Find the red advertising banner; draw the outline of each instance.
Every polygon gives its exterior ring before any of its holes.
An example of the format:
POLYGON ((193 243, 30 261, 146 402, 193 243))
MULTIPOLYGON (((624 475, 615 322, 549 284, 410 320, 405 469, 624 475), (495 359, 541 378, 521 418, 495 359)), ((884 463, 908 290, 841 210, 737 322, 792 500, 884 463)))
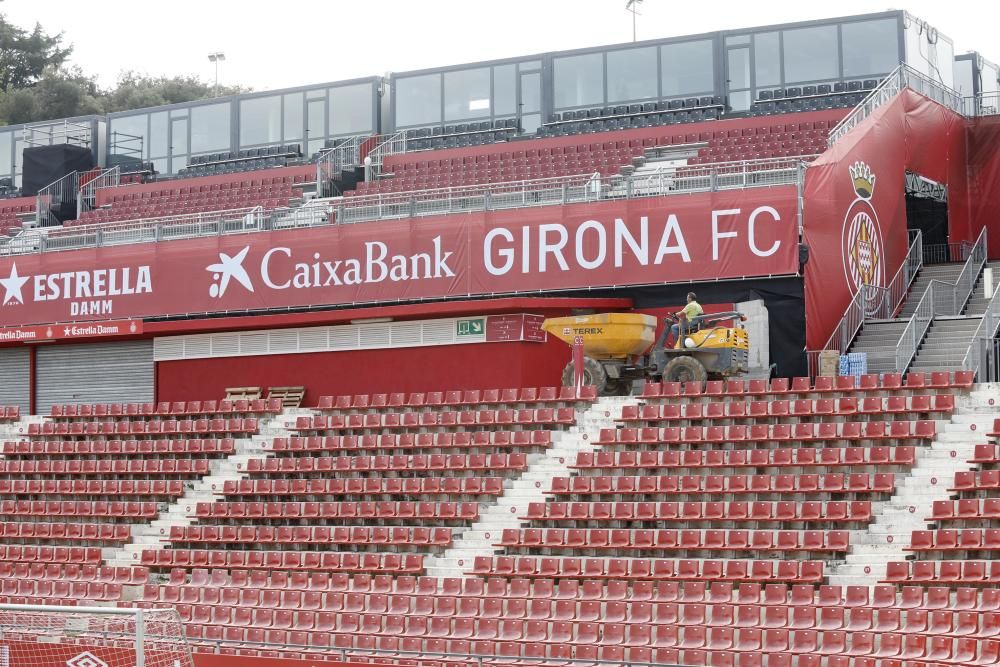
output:
POLYGON ((523 209, 367 223, 300 230, 218 237, 19 256, 0 260, 0 326, 274 309, 387 302, 474 295, 492 295, 795 274, 798 268, 797 192, 792 185, 767 188, 523 209))
POLYGON ((50 325, 0 328, 0 343, 15 342, 29 342, 125 336, 141 334, 143 330, 143 320, 126 320, 112 322, 56 324, 50 325))

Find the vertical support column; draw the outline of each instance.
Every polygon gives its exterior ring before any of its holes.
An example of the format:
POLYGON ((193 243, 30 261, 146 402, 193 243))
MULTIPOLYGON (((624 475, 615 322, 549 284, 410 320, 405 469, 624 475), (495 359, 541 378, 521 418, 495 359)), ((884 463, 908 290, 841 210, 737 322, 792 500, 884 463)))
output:
POLYGON ((135 649, 136 658, 135 667, 145 667, 144 642, 145 629, 144 626, 144 610, 138 607, 135 611, 135 619, 136 625, 135 640, 136 644, 135 649))
POLYGON ((36 414, 36 391, 37 385, 36 381, 37 353, 37 346, 32 344, 29 348, 29 367, 28 371, 29 375, 29 408, 28 412, 32 415, 36 414))

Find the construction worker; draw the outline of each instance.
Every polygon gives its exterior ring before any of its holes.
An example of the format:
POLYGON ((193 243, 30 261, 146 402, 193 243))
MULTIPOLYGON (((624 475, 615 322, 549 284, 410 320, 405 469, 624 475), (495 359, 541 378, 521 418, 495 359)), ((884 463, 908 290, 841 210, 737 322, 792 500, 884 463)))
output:
MULTIPOLYGON (((687 302, 685 307, 674 314, 679 318, 683 316, 683 321, 687 328, 695 317, 700 317, 704 313, 703 309, 697 301, 695 292, 689 292, 687 295, 687 302)), ((671 332, 675 346, 680 337, 680 330, 681 320, 671 325, 671 332)))

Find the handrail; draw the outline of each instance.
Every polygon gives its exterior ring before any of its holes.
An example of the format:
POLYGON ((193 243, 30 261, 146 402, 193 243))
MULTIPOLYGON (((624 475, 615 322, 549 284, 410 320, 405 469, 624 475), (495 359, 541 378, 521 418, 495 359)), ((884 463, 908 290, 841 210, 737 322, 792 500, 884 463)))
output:
POLYGON ((407 152, 407 131, 401 131, 388 137, 383 141, 375 146, 364 159, 365 173, 366 180, 372 180, 381 173, 381 169, 384 163, 385 158, 390 156, 407 152))
POLYGON ((949 283, 939 280, 931 280, 921 297, 896 345, 895 356, 895 368, 897 372, 905 372, 916 356, 918 348, 935 317, 959 315, 965 307, 986 261, 987 231, 985 227, 973 245, 959 275, 954 283, 949 283))
POLYGON ((52 208, 60 205, 64 202, 73 200, 77 195, 79 187, 79 171, 72 171, 39 190, 36 196, 36 220, 40 226, 60 225, 61 221, 52 213, 52 208))
POLYGON ((25 231, 0 246, 0 256, 13 256, 32 253, 72 250, 90 247, 99 247, 264 231, 308 227, 330 224, 328 206, 306 206, 294 208, 265 209, 261 206, 146 219, 25 231))
POLYGON ((119 187, 120 183, 121 170, 120 166, 115 166, 110 168, 103 170, 94 178, 81 186, 77 196, 78 206, 78 217, 82 212, 94 209, 96 206, 96 194, 97 190, 106 188, 119 187))
POLYGON ((970 117, 994 115, 1000 114, 1000 93, 994 92, 989 93, 982 93, 972 96, 967 96, 963 98, 963 106, 965 115, 970 117))
POLYGON ((602 199, 630 199, 682 193, 771 186, 800 183, 804 175, 800 165, 812 156, 797 156, 666 168, 629 175, 602 176, 596 173, 514 181, 344 197, 336 203, 337 223, 347 223, 463 212, 541 206, 594 201, 602 199))
POLYGON ((830 131, 828 138, 828 146, 832 146, 878 108, 890 100, 907 87, 947 107, 960 114, 964 114, 964 100, 958 92, 934 80, 905 64, 901 64, 860 102, 857 107, 830 131))
POLYGON ((969 347, 964 355, 961 367, 975 372, 977 378, 982 370, 983 361, 981 339, 994 339, 1000 326, 1000 290, 994 285, 994 290, 988 302, 980 322, 970 341, 969 347))
POLYGON ((882 298, 874 300, 876 307, 872 310, 870 301, 866 309, 865 320, 880 319, 888 319, 894 317, 905 300, 907 294, 917 274, 923 265, 923 254, 922 235, 920 230, 909 230, 910 242, 907 255, 894 276, 885 288, 872 288, 879 290, 882 294, 882 298))
POLYGON ((359 165, 361 161, 360 156, 362 144, 370 139, 370 135, 359 135, 348 138, 338 145, 322 150, 317 158, 317 179, 318 197, 332 196, 329 187, 331 180, 346 168, 359 165))

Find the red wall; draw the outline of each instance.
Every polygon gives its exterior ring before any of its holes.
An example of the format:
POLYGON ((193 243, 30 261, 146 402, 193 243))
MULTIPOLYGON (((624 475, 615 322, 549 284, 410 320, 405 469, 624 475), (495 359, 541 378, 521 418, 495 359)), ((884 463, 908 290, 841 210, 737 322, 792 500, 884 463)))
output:
POLYGON ((990 258, 1000 257, 1000 116, 979 117, 970 122, 968 128, 968 155, 970 191, 971 226, 975 231, 984 227, 988 229, 989 253, 990 258))
POLYGON ((315 405, 321 395, 431 391, 453 389, 499 388, 560 385, 562 368, 570 360, 570 347, 551 337, 547 343, 518 342, 469 344, 446 346, 205 359, 159 362, 156 367, 156 396, 158 401, 209 400, 224 396, 226 387, 243 386, 305 386, 307 390, 304 405, 315 405))

